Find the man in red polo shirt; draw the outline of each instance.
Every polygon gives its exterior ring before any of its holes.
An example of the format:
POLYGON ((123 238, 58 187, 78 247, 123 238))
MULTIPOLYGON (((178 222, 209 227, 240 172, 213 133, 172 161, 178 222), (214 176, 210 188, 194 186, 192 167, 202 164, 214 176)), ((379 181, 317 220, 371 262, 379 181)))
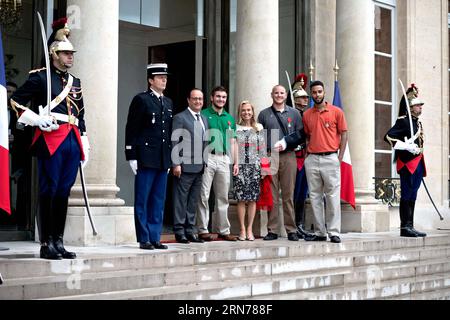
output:
POLYGON ((344 155, 347 142, 347 125, 343 111, 339 108, 332 105, 325 101, 325 95, 324 86, 321 81, 313 81, 310 86, 310 93, 314 102, 314 107, 306 111, 303 116, 303 121, 307 144, 307 156, 304 164, 306 172, 311 204, 312 205, 315 229, 315 233, 305 237, 305 241, 326 241, 328 233, 331 242, 336 243, 340 243, 341 214, 340 199, 340 164, 344 155), (324 216, 324 203, 323 198, 324 194, 326 201, 326 212, 324 216))

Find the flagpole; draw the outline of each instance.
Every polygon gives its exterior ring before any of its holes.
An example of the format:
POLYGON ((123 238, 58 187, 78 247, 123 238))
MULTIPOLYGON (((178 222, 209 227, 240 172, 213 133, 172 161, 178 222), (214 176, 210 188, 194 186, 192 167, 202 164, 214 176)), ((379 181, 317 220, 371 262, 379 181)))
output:
POLYGON ((338 76, 340 68, 339 68, 337 60, 336 59, 335 67, 333 68, 335 75, 335 81, 338 81, 338 76))
POLYGON ((312 60, 310 60, 309 74, 310 76, 310 82, 313 82, 314 78, 314 71, 315 69, 313 65, 312 60))

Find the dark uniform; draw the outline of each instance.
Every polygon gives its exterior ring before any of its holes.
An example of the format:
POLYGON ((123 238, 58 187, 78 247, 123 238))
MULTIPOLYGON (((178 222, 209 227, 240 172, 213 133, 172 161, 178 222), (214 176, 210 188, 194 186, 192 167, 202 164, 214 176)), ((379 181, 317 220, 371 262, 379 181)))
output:
MULTIPOLYGON (((299 238, 303 238, 308 234, 305 229, 305 202, 308 192, 308 187, 304 165, 306 154, 306 136, 304 132, 303 125, 301 129, 286 137, 285 138, 287 149, 294 149, 295 151, 297 162, 297 173, 294 194, 294 199, 295 219, 297 227, 297 231, 299 238)), ((304 88, 306 87, 308 79, 305 74, 300 74, 296 76, 296 81, 293 85, 293 93, 294 99, 300 97, 308 97, 308 95, 304 88)), ((302 119, 304 110, 296 106, 296 108, 300 113, 302 119)))
MULTIPOLYGON (((32 154, 38 157, 39 186, 39 206, 38 223, 41 246, 41 258, 52 259, 58 259, 63 258, 72 259, 76 257, 76 253, 65 251, 63 244, 63 238, 70 191, 76 179, 79 164, 84 157, 81 135, 86 132, 84 117, 84 106, 80 80, 67 72, 59 70, 52 65, 51 70, 51 99, 56 105, 51 111, 51 116, 57 120, 59 129, 48 132, 36 128, 33 139, 31 149, 32 154), (65 89, 67 94, 61 95, 65 89)), ((20 114, 26 111, 25 105, 31 101, 31 108, 37 115, 39 106, 47 106, 47 77, 45 68, 39 70, 31 71, 28 80, 12 95, 11 100, 12 107, 20 114)), ((69 41, 60 41, 65 43, 61 51, 74 51, 69 41)), ((58 53, 58 40, 52 44, 58 53)))
POLYGON ((154 91, 150 89, 135 96, 130 105, 126 127, 125 148, 126 160, 137 160, 137 172, 135 180, 135 199, 134 210, 137 241, 143 245, 151 243, 157 249, 160 245, 160 237, 162 229, 168 170, 171 166, 171 139, 173 108, 173 104, 170 98, 163 96, 158 97, 154 91))
MULTIPOLYGON (((414 220, 414 211, 417 193, 423 179, 426 175, 426 170, 423 152, 423 130, 422 125, 417 117, 412 116, 414 138, 414 143, 418 146, 419 150, 418 154, 414 154, 406 150, 395 150, 395 160, 397 163, 397 171, 400 176, 401 184, 401 197, 399 210, 401 225, 401 236, 412 237, 423 237, 427 234, 415 230, 413 226, 414 220)), ((385 135, 384 140, 394 147, 398 141, 404 142, 407 139, 411 138, 410 124, 408 116, 406 114, 406 105, 404 97, 401 102, 400 112, 401 116, 397 120, 394 126, 385 135)), ((411 99, 411 103, 416 104, 423 104, 417 99, 411 99)), ((407 92, 412 92, 411 87, 407 92)))

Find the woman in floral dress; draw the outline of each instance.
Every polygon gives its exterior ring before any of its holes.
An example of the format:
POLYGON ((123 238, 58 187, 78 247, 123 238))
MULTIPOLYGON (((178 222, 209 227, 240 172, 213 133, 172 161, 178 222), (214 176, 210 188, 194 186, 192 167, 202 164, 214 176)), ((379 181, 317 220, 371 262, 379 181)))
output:
POLYGON ((261 124, 256 123, 253 105, 248 101, 243 101, 239 104, 238 111, 238 124, 236 129, 239 157, 239 174, 233 177, 235 199, 237 200, 237 209, 240 226, 240 233, 238 239, 242 241, 247 240, 254 241, 254 237, 252 227, 256 212, 256 201, 258 200, 260 192, 261 168, 261 158, 265 153, 266 147, 261 124), (246 206, 247 204, 248 222, 247 227, 245 227, 245 220, 246 206))

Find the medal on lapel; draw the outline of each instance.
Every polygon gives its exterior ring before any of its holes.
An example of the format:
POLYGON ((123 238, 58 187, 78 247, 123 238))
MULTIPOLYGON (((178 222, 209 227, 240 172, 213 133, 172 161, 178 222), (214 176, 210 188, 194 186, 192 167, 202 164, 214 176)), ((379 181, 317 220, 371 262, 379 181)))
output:
POLYGON ((290 117, 287 119, 288 123, 288 127, 291 128, 292 117, 291 119, 290 117))
POLYGON ((232 122, 228 121, 228 130, 231 130, 231 123, 232 122))

